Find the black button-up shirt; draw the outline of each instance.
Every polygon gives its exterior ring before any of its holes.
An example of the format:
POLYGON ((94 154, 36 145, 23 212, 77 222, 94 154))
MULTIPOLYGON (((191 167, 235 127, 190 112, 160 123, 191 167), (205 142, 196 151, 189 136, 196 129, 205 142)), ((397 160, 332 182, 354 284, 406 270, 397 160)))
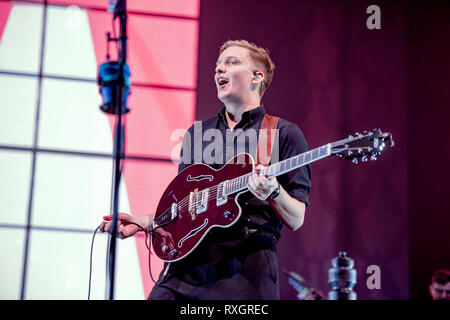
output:
MULTIPOLYGON (((231 130, 228 125, 226 118, 226 111, 225 106, 218 112, 217 116, 203 121, 196 121, 188 130, 183 139, 179 172, 190 165, 196 163, 204 163, 216 169, 220 168, 229 160, 237 154, 244 152, 250 153, 255 159, 258 132, 261 127, 265 112, 264 106, 262 105, 243 114, 241 121, 231 130)), ((304 153, 310 149, 301 131, 297 125, 281 118, 278 122, 278 139, 275 140, 270 164, 304 153)), ((282 227, 282 223, 276 216, 274 211, 267 201, 260 200, 251 194, 251 191, 239 196, 239 202, 242 207, 242 212, 244 216, 261 225, 267 230, 279 233, 282 227)), ((289 195, 309 206, 309 195, 311 183, 311 168, 307 165, 276 177, 277 179, 289 195)))

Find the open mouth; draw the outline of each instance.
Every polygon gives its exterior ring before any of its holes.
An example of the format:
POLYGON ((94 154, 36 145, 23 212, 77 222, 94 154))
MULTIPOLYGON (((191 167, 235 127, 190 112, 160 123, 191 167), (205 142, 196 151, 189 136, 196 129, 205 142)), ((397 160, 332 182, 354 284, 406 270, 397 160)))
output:
POLYGON ((229 82, 226 78, 220 77, 217 80, 217 82, 219 86, 219 87, 223 87, 224 86, 229 82))

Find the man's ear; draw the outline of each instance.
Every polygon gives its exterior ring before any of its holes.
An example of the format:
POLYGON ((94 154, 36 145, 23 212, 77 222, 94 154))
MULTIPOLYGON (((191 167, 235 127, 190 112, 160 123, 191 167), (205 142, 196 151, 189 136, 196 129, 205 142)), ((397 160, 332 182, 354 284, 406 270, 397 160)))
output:
POLYGON ((262 81, 263 81, 264 77, 264 73, 259 71, 254 71, 253 74, 253 79, 251 80, 258 82, 258 83, 262 81))

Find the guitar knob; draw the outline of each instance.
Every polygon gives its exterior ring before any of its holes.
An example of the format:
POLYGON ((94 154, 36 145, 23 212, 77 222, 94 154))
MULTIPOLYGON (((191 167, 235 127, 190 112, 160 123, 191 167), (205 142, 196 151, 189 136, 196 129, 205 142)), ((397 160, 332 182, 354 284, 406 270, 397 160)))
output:
POLYGON ((174 249, 172 249, 169 254, 172 256, 176 256, 178 254, 178 250, 174 249))
POLYGON ((355 158, 351 161, 355 164, 358 164, 358 160, 359 159, 355 158))
POLYGON ((377 158, 375 154, 373 154, 370 158, 371 161, 373 161, 377 160, 377 158))
POLYGON ((364 156, 363 156, 361 160, 363 161, 361 162, 367 162, 368 160, 366 155, 364 156))
POLYGON ((168 253, 170 251, 170 247, 166 245, 163 245, 162 247, 162 251, 166 253, 168 253))
POLYGON ((227 210, 227 211, 224 212, 224 217, 228 219, 231 219, 232 217, 232 213, 231 212, 227 210))

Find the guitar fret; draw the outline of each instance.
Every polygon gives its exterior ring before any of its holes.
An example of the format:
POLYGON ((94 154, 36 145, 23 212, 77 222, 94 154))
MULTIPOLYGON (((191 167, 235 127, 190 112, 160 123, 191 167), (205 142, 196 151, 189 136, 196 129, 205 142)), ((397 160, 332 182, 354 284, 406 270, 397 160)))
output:
POLYGON ((304 160, 305 163, 310 161, 311 159, 311 152, 308 151, 305 155, 304 160))
POLYGON ((319 151, 318 149, 314 149, 312 152, 312 159, 310 160, 314 160, 318 158, 318 151, 319 151))
POLYGON ((246 185, 245 180, 245 176, 241 177, 240 178, 240 185, 239 189, 241 189, 245 187, 246 185))

